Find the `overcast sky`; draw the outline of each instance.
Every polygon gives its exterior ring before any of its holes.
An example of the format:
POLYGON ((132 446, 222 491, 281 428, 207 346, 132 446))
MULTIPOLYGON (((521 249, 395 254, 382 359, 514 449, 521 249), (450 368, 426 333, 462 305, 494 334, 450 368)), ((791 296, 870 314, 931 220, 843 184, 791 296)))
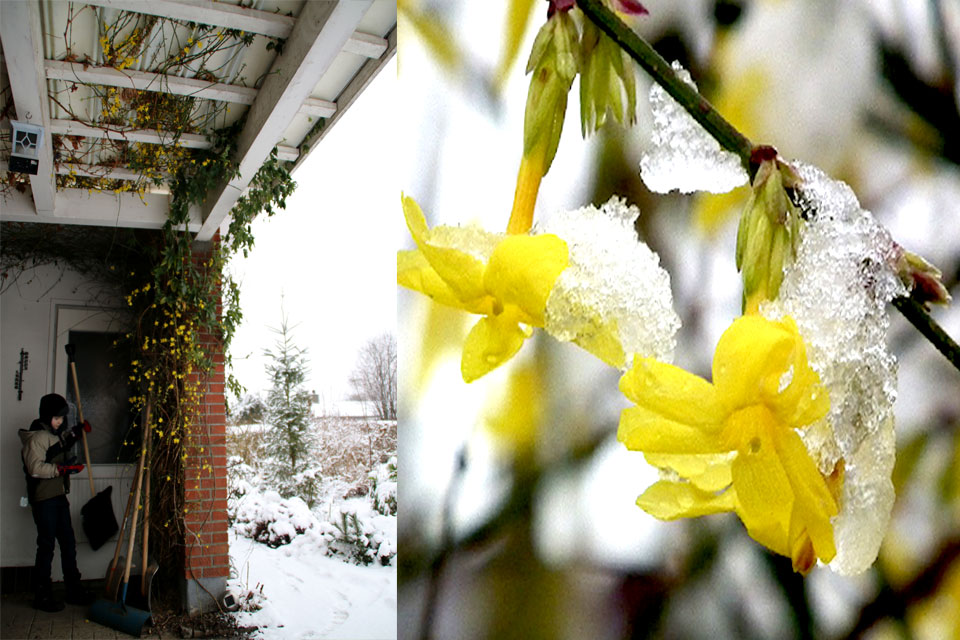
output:
POLYGON ((263 350, 273 347, 282 321, 281 300, 297 345, 306 348, 310 369, 306 388, 317 391, 326 402, 333 402, 350 392, 348 380, 356 361, 357 353, 367 341, 384 332, 396 333, 396 226, 402 223, 395 161, 397 84, 395 59, 382 70, 293 176, 298 185, 286 208, 270 218, 260 216, 253 224, 255 247, 247 258, 235 257, 230 267, 240 285, 243 319, 231 346, 235 376, 250 392, 265 391, 269 387, 263 350))

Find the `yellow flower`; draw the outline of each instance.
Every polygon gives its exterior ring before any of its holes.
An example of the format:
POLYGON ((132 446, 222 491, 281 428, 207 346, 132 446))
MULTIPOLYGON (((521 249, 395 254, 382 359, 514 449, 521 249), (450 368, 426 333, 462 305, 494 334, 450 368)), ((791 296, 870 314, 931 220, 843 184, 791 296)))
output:
POLYGON ((836 554, 831 518, 839 513, 835 492, 843 472, 842 463, 828 479, 821 474, 796 430, 821 419, 829 410, 828 393, 808 363, 805 346, 791 317, 776 322, 754 315, 738 318, 721 337, 714 356, 712 383, 681 369, 649 358, 638 359, 620 382, 620 390, 638 405, 622 412, 617 438, 630 449, 644 452, 648 462, 668 472, 667 477, 651 485, 636 503, 655 517, 667 520, 735 510, 752 538, 779 554, 792 557, 794 570, 807 573, 819 559, 828 563, 836 554))
POLYGON ((425 294, 439 303, 483 316, 471 330, 464 344, 461 365, 463 380, 470 382, 484 375, 510 359, 532 333, 528 327, 543 327, 547 299, 557 278, 568 265, 568 245, 556 235, 507 235, 490 233, 474 228, 437 227, 429 230, 421 209, 412 198, 402 197, 402 203, 407 225, 417 245, 417 250, 398 252, 397 278, 400 285, 425 294))

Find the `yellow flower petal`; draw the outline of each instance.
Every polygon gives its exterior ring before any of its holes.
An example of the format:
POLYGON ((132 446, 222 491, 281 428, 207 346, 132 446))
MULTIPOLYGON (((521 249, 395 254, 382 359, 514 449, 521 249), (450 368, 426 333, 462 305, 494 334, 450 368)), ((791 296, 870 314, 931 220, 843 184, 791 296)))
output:
POLYGON ((812 541, 816 556, 825 562, 832 560, 836 553, 831 520, 839 511, 838 506, 826 483, 806 449, 796 431, 780 429, 773 436, 778 455, 792 488, 795 498, 794 513, 792 517, 791 528, 799 531, 805 531, 812 541))
POLYGON ((438 303, 477 314, 487 314, 492 313, 495 301, 492 297, 488 296, 467 301, 461 300, 451 287, 436 272, 419 249, 411 251, 398 251, 397 258, 397 280, 400 285, 415 291, 425 294, 438 303))
POLYGON ((623 369, 625 364, 625 354, 619 339, 619 330, 617 322, 613 320, 605 320, 596 315, 591 322, 584 322, 579 328, 577 337, 573 338, 574 343, 600 359, 607 364, 618 369, 623 369))
POLYGON ((618 437, 632 449, 642 450, 650 464, 676 472, 685 482, 658 482, 637 503, 656 517, 671 518, 699 515, 715 507, 717 499, 730 500, 751 537, 777 553, 791 557, 794 569, 805 574, 820 560, 828 563, 837 554, 831 519, 837 515, 843 475, 843 465, 827 478, 822 475, 796 430, 822 418, 829 410, 829 399, 816 372, 810 368, 802 339, 791 317, 775 322, 756 315, 737 319, 719 341, 714 360, 713 385, 678 368, 648 359, 640 359, 621 381, 621 390, 638 404, 622 413, 618 437))
POLYGON ((636 406, 622 410, 617 437, 628 449, 653 453, 694 454, 707 454, 720 453, 730 448, 722 446, 718 434, 708 434, 702 429, 666 419, 657 413, 640 406, 636 406))
POLYGON ((453 291, 439 276, 419 250, 397 252, 397 280, 399 284, 405 287, 424 294, 444 305, 462 308, 462 304, 453 291))
POLYGON ((784 323, 771 321, 756 315, 738 317, 721 337, 716 348, 713 364, 713 381, 729 412, 776 395, 781 377, 789 367, 794 348, 799 336, 784 323))
MULTIPOLYGON (((411 197, 403 197, 402 201, 405 218, 410 232, 426 260, 461 302, 470 303, 485 297, 486 292, 483 286, 484 262, 462 250, 446 246, 437 246, 431 242, 432 233, 427 227, 424 215, 418 204, 411 197)), ((454 232, 462 230, 449 229, 454 232)))
POLYGON ((653 484, 637 499, 636 504, 648 513, 662 520, 670 520, 688 517, 695 517, 734 510, 734 506, 736 495, 732 488, 718 495, 711 492, 701 490, 690 484, 660 480, 653 484))
POLYGON ((829 410, 829 396, 826 388, 821 385, 818 374, 810 368, 806 354, 806 349, 792 318, 784 318, 784 325, 796 336, 791 365, 792 370, 790 383, 774 395, 771 391, 767 404, 774 410, 780 420, 795 427, 806 426, 826 415, 829 410))
POLYGON ((705 491, 718 491, 730 485, 732 481, 732 474, 731 470, 732 454, 718 454, 686 455, 655 453, 646 453, 644 457, 648 463, 662 469, 669 469, 674 471, 683 478, 688 480, 696 487, 705 491))
POLYGON ((461 363, 461 372, 465 382, 471 382, 500 366, 512 357, 521 347, 528 334, 519 324, 515 314, 509 312, 494 316, 482 317, 469 333, 464 344, 461 363))
POLYGON ((485 289, 505 305, 514 304, 525 313, 522 321, 542 328, 544 321, 543 317, 547 300, 557 278, 568 265, 568 248, 563 240, 551 233, 533 236, 517 235, 506 236, 495 248, 489 262, 484 278, 485 289))
POLYGON ((639 405, 661 415, 670 420, 693 426, 701 426, 713 431, 719 429, 719 418, 722 408, 714 385, 699 377, 673 365, 662 363, 652 358, 637 358, 628 372, 621 378, 619 387, 622 393, 639 405))
POLYGON ((791 555, 788 537, 794 500, 792 490, 787 476, 775 451, 772 440, 768 437, 758 436, 752 447, 745 452, 740 452, 732 465, 732 479, 738 495, 737 512, 752 537, 781 555, 791 555))

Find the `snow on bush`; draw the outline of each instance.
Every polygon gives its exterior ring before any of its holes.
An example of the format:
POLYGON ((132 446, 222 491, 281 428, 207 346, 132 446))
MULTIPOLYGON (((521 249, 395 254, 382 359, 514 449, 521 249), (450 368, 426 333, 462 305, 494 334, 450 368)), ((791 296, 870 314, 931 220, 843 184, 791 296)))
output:
POLYGON ((258 611, 262 608, 266 598, 263 593, 263 584, 258 584, 256 588, 251 589, 238 578, 231 578, 228 582, 228 592, 234 595, 237 611, 250 612, 258 611))
POLYGON ((255 469, 245 463, 242 457, 236 456, 230 456, 227 461, 228 473, 228 510, 230 509, 229 501, 235 501, 252 492, 256 492, 259 485, 259 477, 255 469))
POLYGON ((228 513, 238 534, 256 540, 273 548, 288 544, 297 536, 314 527, 317 522, 306 503, 298 497, 284 499, 275 491, 268 491, 262 494, 251 492, 236 500, 232 506, 228 503, 228 513))
POLYGON ((377 562, 384 567, 390 565, 397 552, 396 516, 388 516, 378 513, 373 507, 369 499, 358 498, 344 501, 334 513, 330 521, 321 525, 320 532, 326 543, 326 553, 330 556, 337 556, 359 565, 367 565, 377 562))
MULTIPOLYGON (((274 548, 283 547, 289 553, 310 553, 339 558, 357 565, 392 565, 397 552, 397 467, 395 422, 355 422, 336 420, 325 424, 334 428, 326 431, 329 446, 337 442, 350 454, 340 461, 348 463, 340 468, 341 473, 329 473, 338 466, 329 459, 324 460, 324 474, 316 464, 301 474, 291 474, 290 481, 302 486, 310 484, 315 500, 312 508, 300 497, 284 498, 269 482, 262 471, 267 460, 248 457, 244 455, 231 455, 228 461, 228 515, 235 534, 255 540, 274 548)), ((239 583, 234 591, 243 606, 257 607, 257 595, 239 583)))
POLYGON ((228 422, 233 425, 242 425, 257 424, 262 422, 265 416, 266 406, 262 398, 258 395, 249 393, 243 395, 234 402, 230 402, 229 409, 228 422))
POLYGON ((376 467, 369 475, 372 485, 373 508, 380 514, 389 516, 397 514, 397 456, 391 456, 376 467))

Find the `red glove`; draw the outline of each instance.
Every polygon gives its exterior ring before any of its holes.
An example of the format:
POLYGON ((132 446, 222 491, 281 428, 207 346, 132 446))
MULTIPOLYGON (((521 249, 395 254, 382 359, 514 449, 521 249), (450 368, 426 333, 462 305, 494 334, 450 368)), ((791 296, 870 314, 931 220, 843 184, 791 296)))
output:
POLYGON ((90 433, 92 429, 91 424, 85 420, 81 423, 77 423, 72 429, 73 433, 76 438, 80 438, 82 433, 83 432, 90 433))
POLYGON ((67 465, 57 464, 58 475, 62 476, 75 474, 78 473, 84 469, 84 464, 75 464, 67 465))

